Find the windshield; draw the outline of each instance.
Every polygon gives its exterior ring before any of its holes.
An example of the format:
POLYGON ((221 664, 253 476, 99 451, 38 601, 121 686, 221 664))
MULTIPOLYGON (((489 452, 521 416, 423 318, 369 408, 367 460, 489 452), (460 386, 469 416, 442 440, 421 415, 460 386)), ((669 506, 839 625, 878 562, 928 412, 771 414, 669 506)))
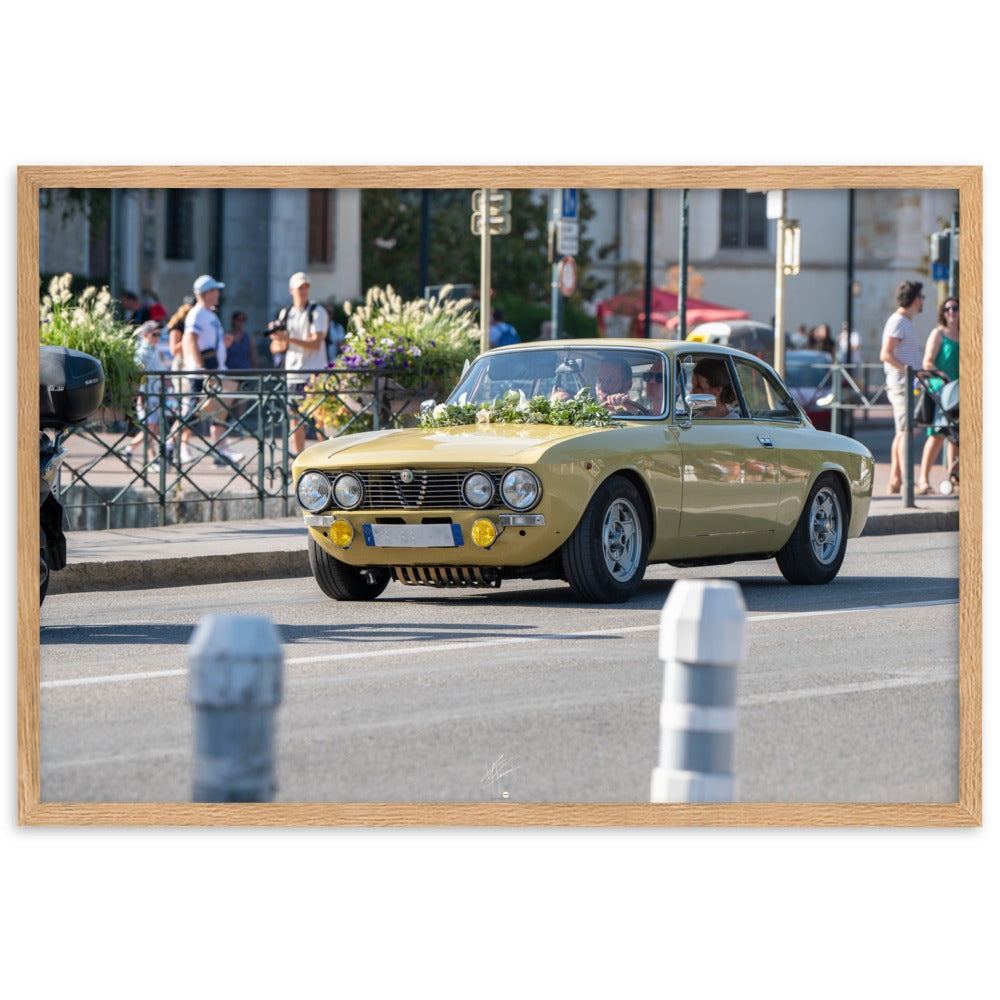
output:
POLYGON ((523 350, 500 353, 479 358, 461 380, 448 399, 449 403, 489 404, 511 391, 523 393, 526 398, 542 396, 552 401, 572 399, 582 390, 620 417, 659 416, 663 414, 665 368, 663 355, 652 350, 634 349, 532 347, 523 350))

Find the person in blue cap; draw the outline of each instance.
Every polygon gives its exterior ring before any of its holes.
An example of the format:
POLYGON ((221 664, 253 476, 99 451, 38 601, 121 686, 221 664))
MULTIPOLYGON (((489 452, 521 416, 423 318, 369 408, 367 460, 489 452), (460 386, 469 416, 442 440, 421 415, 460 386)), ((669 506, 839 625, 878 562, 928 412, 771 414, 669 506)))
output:
MULTIPOLYGON (((185 369, 193 371, 225 371, 226 352, 225 333, 217 312, 221 289, 226 286, 210 275, 204 274, 197 278, 193 287, 197 303, 186 316, 182 343, 185 369)), ((181 434, 179 453, 181 464, 193 463, 197 457, 189 447, 192 429, 188 421, 201 402, 199 416, 211 419, 210 438, 214 445, 223 434, 224 420, 218 420, 219 411, 225 409, 217 399, 201 400, 205 379, 196 377, 189 380, 189 391, 193 394, 187 397, 182 415, 184 425, 181 434)), ((218 447, 213 461, 219 466, 235 460, 236 456, 218 447)))

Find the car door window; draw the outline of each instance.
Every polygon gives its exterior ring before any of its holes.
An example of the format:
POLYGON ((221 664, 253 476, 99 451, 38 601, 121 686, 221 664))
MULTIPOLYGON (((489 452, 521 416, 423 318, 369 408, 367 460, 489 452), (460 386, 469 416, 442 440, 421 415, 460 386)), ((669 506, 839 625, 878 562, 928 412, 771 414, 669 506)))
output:
POLYGON ((787 390, 772 376, 761 367, 740 359, 734 359, 739 385, 751 419, 782 420, 799 420, 799 413, 787 390))
POLYGON ((714 410, 696 412, 692 415, 700 419, 742 419, 743 415, 738 396, 733 384, 732 373, 725 356, 714 354, 703 355, 693 354, 678 357, 676 366, 675 383, 676 387, 674 409, 676 415, 683 416, 687 413, 688 405, 687 397, 691 392, 716 395, 718 404, 714 410))

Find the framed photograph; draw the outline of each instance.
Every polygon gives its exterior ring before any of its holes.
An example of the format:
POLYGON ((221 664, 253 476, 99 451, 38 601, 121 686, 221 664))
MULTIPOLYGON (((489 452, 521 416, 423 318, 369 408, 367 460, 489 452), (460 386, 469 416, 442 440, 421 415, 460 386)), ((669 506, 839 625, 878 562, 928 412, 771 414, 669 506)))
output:
MULTIPOLYGON (((976 826, 982 824, 982 383, 970 377, 945 401, 945 340, 957 372, 959 300, 966 372, 983 370, 982 168, 978 166, 738 167, 20 167, 17 177, 18 820, 24 826, 599 826, 976 826), (901 434, 883 358, 886 322, 903 312, 920 349, 906 360, 935 407, 915 435, 901 434), (105 350, 98 429, 84 411, 91 370, 43 369, 38 344, 85 355, 105 350), (439 484, 420 463, 447 465, 455 496, 410 517, 439 484), (601 365, 621 354, 631 366, 617 395, 602 388, 601 365), (715 357, 731 377, 729 402, 697 367, 715 357), (678 697, 677 672, 721 700, 691 705, 678 697), (350 517, 381 489, 393 491, 384 516, 350 517), (696 628, 669 599, 690 592, 703 603, 696 628), (507 365, 477 368, 476 354, 494 346, 507 365), (210 342, 188 315, 206 317, 220 333, 210 342), (692 425, 706 449, 682 448, 692 425)), ((898 378, 903 412, 918 400, 898 378)))

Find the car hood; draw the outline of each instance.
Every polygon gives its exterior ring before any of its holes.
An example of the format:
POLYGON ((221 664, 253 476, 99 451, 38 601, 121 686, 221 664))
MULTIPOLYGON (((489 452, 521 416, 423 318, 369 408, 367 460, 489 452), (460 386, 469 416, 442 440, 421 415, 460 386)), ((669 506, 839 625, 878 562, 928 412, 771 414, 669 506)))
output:
POLYGON ((547 448, 556 443, 583 436, 604 433, 622 433, 616 428, 559 426, 536 424, 505 424, 488 426, 470 425, 432 429, 402 429, 348 435, 313 445, 296 458, 295 468, 322 466, 328 462, 345 463, 358 467, 369 466, 413 465, 418 463, 491 465, 518 462, 529 464, 537 460, 547 448))

